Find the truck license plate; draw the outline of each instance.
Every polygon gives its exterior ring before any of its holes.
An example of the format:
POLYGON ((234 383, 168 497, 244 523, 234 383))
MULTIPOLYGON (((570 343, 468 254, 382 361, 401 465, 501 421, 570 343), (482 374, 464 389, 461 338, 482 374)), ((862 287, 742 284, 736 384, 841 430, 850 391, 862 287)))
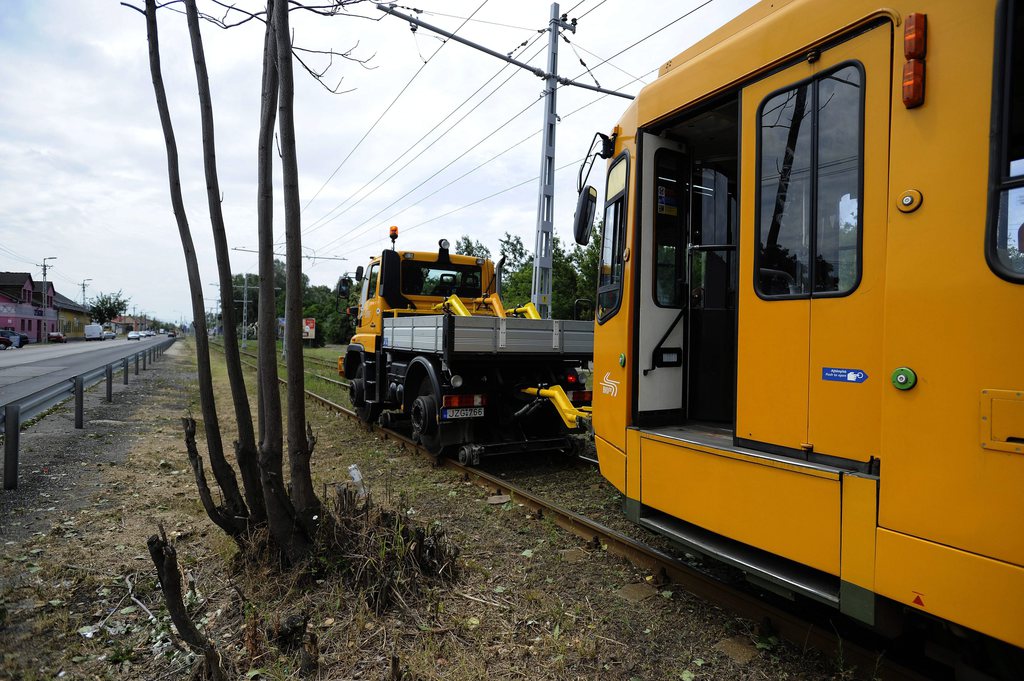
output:
POLYGON ((442 410, 442 419, 445 420, 467 418, 481 417, 484 416, 484 407, 470 407, 468 408, 446 408, 442 410))

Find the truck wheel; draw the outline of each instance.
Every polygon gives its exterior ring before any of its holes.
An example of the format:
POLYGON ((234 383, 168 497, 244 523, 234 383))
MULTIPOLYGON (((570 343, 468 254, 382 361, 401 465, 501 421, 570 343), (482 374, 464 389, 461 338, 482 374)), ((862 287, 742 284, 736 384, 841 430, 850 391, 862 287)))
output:
POLYGON ((411 407, 410 416, 413 438, 418 441, 432 453, 439 453, 441 441, 437 419, 437 401, 434 395, 431 383, 428 379, 424 379, 420 384, 418 391, 418 395, 414 400, 411 407))
POLYGON ((364 366, 360 365, 356 372, 356 376, 351 380, 349 388, 349 394, 353 409, 360 420, 366 423, 371 423, 375 421, 379 415, 381 410, 380 405, 374 404, 366 404, 365 394, 364 366))

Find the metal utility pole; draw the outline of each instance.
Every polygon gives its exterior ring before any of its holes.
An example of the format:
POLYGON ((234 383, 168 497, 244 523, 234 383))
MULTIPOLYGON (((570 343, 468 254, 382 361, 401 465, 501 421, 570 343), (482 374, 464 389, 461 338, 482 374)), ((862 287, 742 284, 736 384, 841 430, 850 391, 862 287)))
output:
POLYGON ((559 5, 553 2, 550 15, 547 72, 545 78, 543 136, 533 274, 531 299, 541 317, 551 319, 553 210, 555 158, 555 146, 557 111, 556 106, 558 55, 558 32, 560 28, 575 32, 575 23, 569 23, 559 15, 559 5))
POLYGON ((43 325, 42 341, 45 345, 48 341, 48 332, 49 332, 46 312, 47 308, 46 304, 48 288, 47 285, 47 274, 48 268, 53 266, 48 265, 46 261, 58 259, 55 255, 51 257, 44 257, 41 265, 43 280, 42 304, 43 308, 42 324, 43 325))
POLYGON ((87 305, 86 300, 86 292, 87 282, 93 281, 90 277, 82 281, 80 285, 82 290, 82 304, 84 308, 87 305))
POLYGON ((247 348, 248 333, 247 335, 248 323, 248 273, 243 273, 243 312, 242 319, 243 323, 242 332, 242 347, 243 349, 247 348))
POLYGON ((534 255, 534 267, 531 299, 543 318, 551 318, 552 270, 552 245, 555 154, 556 90, 559 84, 578 87, 632 100, 631 95, 557 76, 558 30, 565 29, 575 33, 576 20, 568 21, 559 14, 559 5, 554 2, 551 6, 547 70, 545 71, 431 25, 416 18, 397 11, 393 5, 377 4, 378 9, 450 39, 486 53, 528 71, 545 80, 545 106, 536 240, 534 255))

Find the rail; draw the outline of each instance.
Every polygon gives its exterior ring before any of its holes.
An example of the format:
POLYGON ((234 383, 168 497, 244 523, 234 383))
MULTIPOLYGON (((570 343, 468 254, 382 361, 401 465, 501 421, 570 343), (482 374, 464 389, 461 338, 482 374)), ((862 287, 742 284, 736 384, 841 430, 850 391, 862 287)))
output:
POLYGON ((173 342, 175 338, 168 338, 156 344, 129 353, 111 362, 106 362, 84 372, 57 381, 35 392, 0 406, 0 429, 4 442, 4 463, 3 486, 5 490, 17 489, 20 440, 20 431, 24 424, 71 397, 75 399, 75 429, 84 428, 84 390, 104 380, 106 384, 105 402, 113 402, 113 374, 115 365, 120 365, 123 371, 123 384, 127 385, 129 380, 129 365, 134 359, 134 374, 139 375, 140 360, 144 371, 148 363, 153 364, 173 342))
MULTIPOLYGON (((534 511, 538 517, 548 517, 557 525, 593 545, 603 547, 647 571, 680 585, 691 593, 754 621, 768 622, 777 634, 795 644, 813 647, 830 656, 837 655, 844 665, 875 678, 910 681, 926 681, 927 677, 920 672, 879 653, 871 636, 841 638, 831 618, 832 610, 825 615, 818 611, 805 615, 797 611, 772 604, 752 593, 709 576, 703 572, 642 542, 562 507, 504 479, 446 457, 438 457, 405 436, 376 424, 358 422, 365 427, 405 449, 427 457, 437 465, 452 469, 465 479, 486 488, 495 494, 508 494, 534 511)), ((305 388, 306 397, 337 413, 359 420, 354 411, 305 388)), ((242 364, 256 371, 255 364, 242 359, 242 364)), ((278 383, 287 384, 286 380, 279 376, 278 383)))

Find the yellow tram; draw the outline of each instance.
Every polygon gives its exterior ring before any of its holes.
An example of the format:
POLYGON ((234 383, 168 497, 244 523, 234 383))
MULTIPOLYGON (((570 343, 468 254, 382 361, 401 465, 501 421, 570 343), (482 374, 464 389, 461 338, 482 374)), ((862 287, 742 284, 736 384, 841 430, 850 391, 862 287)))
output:
MULTIPOLYGON (((1024 648, 1024 175, 1024 0, 898 0, 883 6, 866 0, 776 0, 761 2, 666 64, 626 111, 603 146, 608 159, 594 346, 594 428, 601 473, 625 495, 629 518, 740 568, 770 588, 813 598, 869 623, 899 605, 1024 648)), ((586 241, 588 205, 593 216, 596 192, 586 187, 577 214, 577 241, 586 241)))

